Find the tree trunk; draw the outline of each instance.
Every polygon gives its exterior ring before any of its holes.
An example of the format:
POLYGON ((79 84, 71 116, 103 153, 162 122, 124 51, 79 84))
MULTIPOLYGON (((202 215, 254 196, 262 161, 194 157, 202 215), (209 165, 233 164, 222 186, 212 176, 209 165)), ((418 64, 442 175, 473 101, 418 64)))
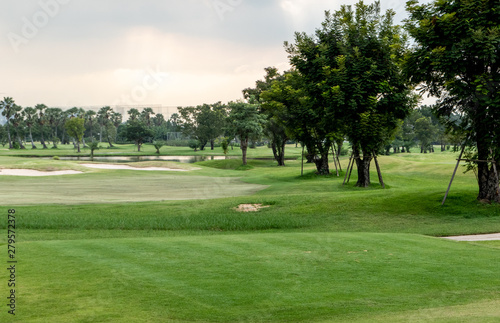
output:
POLYGON ((249 139, 247 138, 242 139, 240 145, 242 152, 242 159, 243 165, 247 165, 247 155, 248 143, 249 139))
POLYGON ((41 129, 41 143, 43 147, 43 149, 48 149, 48 148, 45 142, 44 137, 43 130, 43 126, 41 129))
POLYGON ((274 157, 278 164, 278 166, 285 166, 284 151, 285 151, 286 139, 280 141, 280 140, 273 139, 272 142, 272 149, 274 157))
POLYGON ((314 161, 315 164, 317 169, 317 173, 320 175, 327 175, 331 172, 329 172, 328 153, 328 149, 326 152, 327 153, 322 153, 320 158, 315 158, 314 161))
POLYGON ((357 169, 358 173, 358 180, 356 184, 357 187, 369 187, 371 183, 370 180, 370 166, 372 158, 371 154, 369 154, 363 155, 363 159, 361 159, 361 157, 358 151, 355 152, 355 153, 357 169))
POLYGON ((77 152, 80 153, 81 152, 80 148, 80 144, 81 143, 77 142, 77 152))
POLYGON ((215 146, 214 140, 212 140, 210 141, 211 147, 212 152, 214 149, 214 144, 215 146))
POLYGON ((37 148, 35 144, 34 143, 32 134, 32 130, 30 126, 29 129, 29 133, 32 146, 32 149, 36 149, 37 148))
POLYGON ((9 149, 12 149, 13 148, 12 139, 11 141, 10 127, 8 125, 8 121, 7 124, 7 132, 9 145, 9 149))
MULTIPOLYGON (((500 203, 499 182, 492 165, 491 167, 486 163, 478 163, 478 175, 479 193, 477 199, 483 201, 500 203)), ((498 170, 500 165, 496 164, 498 170)))
POLYGON ((113 148, 115 146, 113 146, 111 138, 108 136, 108 140, 109 148, 113 148))
POLYGON ((22 141, 18 133, 17 136, 18 142, 20 146, 20 149, 26 149, 25 146, 24 146, 22 141))

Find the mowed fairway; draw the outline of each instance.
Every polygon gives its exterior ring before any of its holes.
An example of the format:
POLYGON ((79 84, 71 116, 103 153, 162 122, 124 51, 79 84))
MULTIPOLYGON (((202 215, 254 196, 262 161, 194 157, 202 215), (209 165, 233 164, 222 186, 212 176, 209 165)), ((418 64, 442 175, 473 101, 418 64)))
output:
MULTIPOLYGON (((0 176, 4 214, 10 209, 16 209, 16 316, 7 315, 7 306, 0 306, 0 322, 353 322, 500 322, 500 242, 457 242, 439 238, 441 236, 500 232, 500 209, 498 205, 479 204, 475 199, 477 191, 474 174, 459 172, 445 207, 441 203, 455 164, 456 154, 448 152, 432 154, 402 154, 379 157, 387 189, 381 189, 372 173, 373 185, 367 189, 354 188, 355 171, 349 185, 342 187, 343 177, 314 175, 314 165, 305 165, 305 176, 300 177, 300 161, 288 161, 286 168, 278 168, 273 161, 252 160, 249 167, 241 168, 238 160, 205 161, 193 166, 199 170, 179 173, 120 170, 86 170, 74 162, 0 157, 0 165, 12 168, 29 162, 28 168, 43 170, 73 169, 86 172, 78 175, 50 177, 24 177, 0 176), (240 213, 233 208, 246 202, 269 206, 256 213, 240 213)), ((3 261, 7 261, 7 237, 5 233, 0 238, 3 261)), ((7 286, 9 271, 1 270, 0 284, 7 286)), ((2 289, 1 297, 8 298, 7 289, 2 289)), ((5 219, 0 226, 6 232, 7 223, 5 219)))
MULTIPOLYGON (((453 317, 457 314, 466 322, 482 322, 499 315, 500 295, 500 267, 496 261, 499 250, 415 235, 388 234, 310 233, 282 233, 192 237, 87 240, 28 242, 17 244, 23 260, 19 267, 19 317, 21 322, 169 322, 207 321, 220 322, 325 321, 354 322, 367 320, 368 316, 386 316, 387 321, 407 321, 412 318, 418 321, 431 313, 453 317), (467 309, 470 303, 482 305, 480 312, 467 309)), ((7 318, 3 310, 2 323, 7 318)))

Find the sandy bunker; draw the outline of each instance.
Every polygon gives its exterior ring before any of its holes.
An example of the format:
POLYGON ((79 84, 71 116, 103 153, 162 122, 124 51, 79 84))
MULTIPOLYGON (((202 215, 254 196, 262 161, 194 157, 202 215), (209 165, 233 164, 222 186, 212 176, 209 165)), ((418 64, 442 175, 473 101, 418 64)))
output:
POLYGON ((19 176, 54 176, 67 175, 82 174, 83 172, 71 170, 55 171, 42 171, 27 169, 0 169, 0 175, 19 176))
POLYGON ((187 171, 189 170, 181 169, 177 169, 162 167, 146 167, 142 168, 134 167, 127 165, 123 165, 103 164, 79 164, 82 166, 90 168, 98 169, 102 169, 123 170, 131 170, 152 171, 187 171))

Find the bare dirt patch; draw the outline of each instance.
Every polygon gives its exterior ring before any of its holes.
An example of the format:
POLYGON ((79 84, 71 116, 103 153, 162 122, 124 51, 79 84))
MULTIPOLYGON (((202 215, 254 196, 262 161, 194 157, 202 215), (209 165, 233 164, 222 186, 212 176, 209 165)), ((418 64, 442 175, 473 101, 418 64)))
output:
POLYGON ((271 207, 269 206, 264 206, 261 204, 240 204, 238 207, 234 208, 236 211, 241 212, 257 212, 261 209, 271 207))
POLYGON ((0 169, 0 175, 15 176, 54 176, 67 175, 82 174, 83 172, 71 170, 55 171, 42 171, 27 169, 0 169))
POLYGON ((99 169, 123 170, 131 170, 152 171, 177 171, 182 172, 187 171, 189 170, 181 169, 177 169, 162 167, 133 167, 128 165, 124 165, 102 164, 79 164, 82 166, 90 168, 99 169))

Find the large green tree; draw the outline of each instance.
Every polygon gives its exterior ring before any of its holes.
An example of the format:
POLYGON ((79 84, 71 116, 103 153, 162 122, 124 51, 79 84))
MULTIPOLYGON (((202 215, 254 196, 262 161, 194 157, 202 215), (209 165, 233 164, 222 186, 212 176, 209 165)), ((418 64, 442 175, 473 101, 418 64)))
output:
POLYGON ((259 137, 262 133, 263 130, 262 125, 265 119, 259 112, 258 105, 241 102, 230 102, 228 105, 230 112, 228 119, 228 125, 236 135, 240 141, 240 147, 242 151, 242 157, 243 165, 247 165, 247 154, 248 144, 250 139, 259 137))
POLYGON ((358 170, 357 186, 365 187, 370 185, 370 163, 374 156, 390 137, 398 125, 400 119, 404 119, 415 102, 410 89, 406 84, 400 66, 406 47, 406 40, 399 27, 393 25, 394 11, 389 10, 384 14, 380 14, 380 1, 366 6, 361 0, 354 6, 343 5, 340 10, 333 13, 327 12, 321 29, 317 30, 315 36, 309 36, 303 33, 297 33, 295 43, 287 47, 292 63, 305 79, 307 92, 321 123, 325 119, 329 120, 331 133, 341 132, 346 135, 351 143, 358 170))
POLYGON ((272 93, 272 84, 276 81, 283 81, 285 76, 279 73, 277 68, 273 67, 268 67, 264 69, 266 73, 264 80, 257 80, 255 88, 247 88, 243 90, 244 97, 249 103, 256 104, 260 104, 261 112, 266 117, 266 121, 264 124, 264 135, 270 140, 273 153, 275 159, 278 163, 278 166, 285 166, 285 147, 286 143, 289 138, 284 121, 286 110, 282 108, 283 100, 286 98, 280 98, 278 93, 272 93), (267 91, 268 93, 267 97, 262 94, 267 91))
POLYGON ((500 203, 498 171, 500 167, 500 126, 500 0, 440 0, 427 4, 419 4, 416 0, 407 2, 407 10, 410 15, 406 22, 406 28, 417 43, 408 57, 405 70, 415 84, 421 85, 421 89, 439 98, 435 108, 440 115, 447 116, 457 113, 462 115, 461 129, 467 139, 467 144, 475 150, 471 167, 477 167, 479 190, 478 199, 500 203))

